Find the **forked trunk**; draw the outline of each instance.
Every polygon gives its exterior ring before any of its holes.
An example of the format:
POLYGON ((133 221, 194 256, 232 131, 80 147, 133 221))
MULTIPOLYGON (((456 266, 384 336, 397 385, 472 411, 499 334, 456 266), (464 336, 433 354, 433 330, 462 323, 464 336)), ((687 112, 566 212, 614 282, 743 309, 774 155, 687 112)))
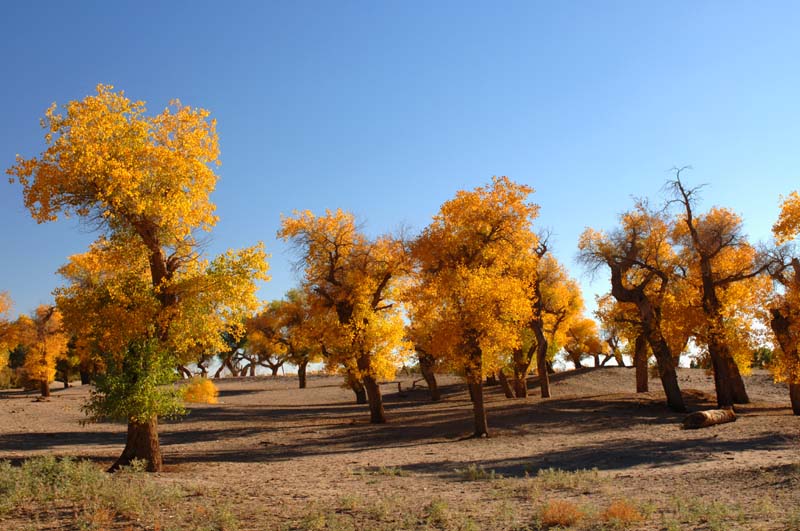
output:
POLYGON ((649 380, 647 359, 648 357, 646 338, 640 333, 636 338, 634 346, 634 361, 636 381, 636 393, 644 393, 649 391, 649 380))
POLYGON ((187 379, 191 379, 193 376, 192 372, 188 370, 185 366, 181 365, 178 365, 177 368, 182 378, 187 379))
POLYGON ((515 374, 514 382, 514 393, 517 398, 526 398, 528 395, 527 382, 527 378, 524 376, 515 374))
POLYGON ((674 411, 683 412, 687 410, 681 394, 678 382, 676 369, 672 355, 668 345, 663 338, 657 339, 652 337, 648 337, 651 348, 656 358, 660 377, 667 401, 667 406, 674 411))
POLYGON ((356 398, 356 404, 364 404, 368 403, 367 394, 365 387, 361 382, 357 381, 350 382, 350 386, 354 393, 356 398))
MULTIPOLYGON (((780 347, 784 354, 796 359, 798 355, 798 348, 791 332, 791 322, 787 316, 788 311, 779 309, 771 309, 772 318, 770 324, 780 347)), ((789 391, 792 408, 794 415, 800 415, 800 383, 789 383, 789 391)))
POLYGON ((364 385, 369 403, 370 415, 370 423, 375 424, 381 424, 386 422, 380 387, 375 379, 370 375, 365 375, 363 379, 364 385))
POLYGON ((302 360, 298 366, 298 374, 299 388, 303 389, 307 387, 307 370, 308 360, 302 360))
POLYGON ((418 351, 418 355, 420 370, 428 386, 432 401, 441 401, 441 393, 439 389, 434 370, 434 359, 429 355, 418 351))
POLYGON ((497 372, 497 377, 504 392, 506 398, 514 398, 514 394, 507 378, 503 370, 499 369, 497 372))
POLYGON ((49 382, 46 380, 41 380, 40 383, 40 388, 41 396, 46 398, 51 396, 49 382))
POLYGON ((527 381, 527 376, 529 372, 532 361, 536 354, 536 344, 532 344, 528 350, 518 349, 513 352, 513 368, 514 372, 513 383, 514 393, 517 398, 525 398, 528 396, 527 381))
POLYGON ((718 408, 729 408, 738 403, 749 403, 749 399, 739 370, 724 339, 720 337, 716 332, 712 331, 709 335, 708 350, 712 364, 718 408))
POLYGON ((789 384, 789 391, 792 408, 794 415, 800 415, 800 384, 789 384))
POLYGON ((163 465, 158 436, 158 427, 157 418, 153 417, 149 421, 141 422, 129 420, 128 424, 127 439, 126 445, 122 453, 115 463, 109 468, 108 472, 113 472, 117 470, 121 467, 130 465, 134 459, 147 461, 147 471, 154 472, 161 471, 163 465))

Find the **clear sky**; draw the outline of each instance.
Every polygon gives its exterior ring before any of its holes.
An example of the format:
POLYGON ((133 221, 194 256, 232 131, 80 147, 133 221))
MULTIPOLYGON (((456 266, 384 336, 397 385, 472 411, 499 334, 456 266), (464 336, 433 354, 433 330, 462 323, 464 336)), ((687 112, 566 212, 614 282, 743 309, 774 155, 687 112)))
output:
MULTIPOLYGON (((218 122, 223 162, 215 195, 220 220, 208 250, 213 253, 263 240, 270 251, 273 280, 260 291, 263 298, 278 298, 297 281, 291 250, 274 239, 282 213, 340 207, 355 212, 373 234, 406 225, 418 231, 456 190, 482 185, 498 174, 532 185, 541 210, 539 225, 553 228, 555 253, 584 285, 587 299, 607 288, 602 277, 592 282, 575 263, 577 238, 585 226, 610 229, 635 196, 658 197, 671 167, 692 164, 688 184, 708 183, 702 206, 728 205, 742 214, 753 239, 766 239, 777 214, 779 196, 800 187, 800 4, 794 2, 677 1, 673 2, 608 1, 494 2, 441 1, 127 2, 17 2, 0 3, 0 166, 9 168, 16 154, 37 155, 44 147, 39 120, 51 102, 63 103, 92 93, 97 82, 111 84, 158 112, 173 98, 209 109, 218 122)), ((37 226, 23 207, 20 186, 0 183, 0 291, 8 290, 23 313, 52 300, 51 291, 60 282, 54 271, 96 237, 71 220, 37 226)))

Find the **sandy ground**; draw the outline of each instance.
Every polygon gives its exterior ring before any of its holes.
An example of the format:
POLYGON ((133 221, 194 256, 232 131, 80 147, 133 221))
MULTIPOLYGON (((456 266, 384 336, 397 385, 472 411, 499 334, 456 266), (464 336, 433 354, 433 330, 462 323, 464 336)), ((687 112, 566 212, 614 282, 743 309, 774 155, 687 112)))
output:
MULTIPOLYGON (((388 424, 369 425, 367 407, 354 404, 352 392, 341 388, 337 377, 312 376, 307 389, 299 390, 293 377, 218 380, 220 404, 193 406, 187 417, 160 426, 166 471, 158 475, 159 481, 195 485, 215 500, 195 500, 200 504, 223 500, 240 519, 242 529, 311 529, 309 515, 342 507, 387 505, 374 521, 401 521, 393 512, 416 510, 438 499, 472 529, 527 529, 539 506, 554 496, 597 507, 611 499, 627 499, 651 511, 640 529, 688 529, 715 529, 699 514, 681 514, 680 500, 717 504, 730 510, 729 521, 720 529, 791 529, 796 514, 800 527, 800 417, 792 417, 786 389, 773 383, 767 373, 757 372, 746 379, 752 403, 738 408, 737 422, 699 430, 680 430, 682 416, 665 408, 658 380, 650 380, 651 393, 635 395, 633 369, 603 368, 560 373, 553 378, 553 399, 542 400, 533 384, 531 398, 507 400, 497 387, 486 388, 491 438, 471 439, 471 405, 463 385, 453 378, 443 378, 444 401, 431 404, 425 388, 410 389, 410 378, 399 393, 396 384, 383 386, 388 424), (545 484, 542 491, 529 482, 540 469, 598 469, 598 479, 571 489, 545 484), (469 468, 496 472, 495 481, 466 481, 469 468)), ((83 424, 82 406, 88 387, 55 389, 51 401, 37 402, 34 394, 17 391, 0 392, 0 459, 18 460, 36 455, 78 456, 109 465, 124 446, 125 427, 117 424, 83 424)), ((681 369, 678 377, 692 409, 712 408, 713 380, 700 370, 681 369)), ((371 529, 369 521, 352 529, 371 529)))

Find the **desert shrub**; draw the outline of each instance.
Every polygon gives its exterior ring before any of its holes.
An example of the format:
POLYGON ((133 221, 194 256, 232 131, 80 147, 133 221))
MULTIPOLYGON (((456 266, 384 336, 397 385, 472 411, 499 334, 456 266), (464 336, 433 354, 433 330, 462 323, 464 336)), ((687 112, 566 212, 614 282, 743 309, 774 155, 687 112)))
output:
POLYGON ((614 500, 606 510, 601 513, 600 517, 602 521, 608 524, 614 529, 624 529, 643 520, 643 516, 636 507, 624 500, 614 500))
POLYGON ((559 526, 567 527, 575 524, 584 518, 585 514, 581 509, 571 502, 563 500, 551 500, 539 511, 539 521, 542 527, 546 529, 559 526))
POLYGON ((470 481, 493 480, 502 478, 502 475, 498 474, 493 470, 488 470, 488 471, 481 466, 474 464, 470 464, 466 469, 456 469, 455 472, 459 474, 464 480, 470 481))
POLYGON ((184 386, 183 397, 185 402, 192 403, 199 403, 216 404, 218 401, 218 389, 210 379, 201 377, 197 377, 192 379, 184 386))
POLYGON ((442 529, 447 526, 449 519, 449 509, 447 503, 440 499, 434 499, 424 508, 426 523, 430 526, 442 529))

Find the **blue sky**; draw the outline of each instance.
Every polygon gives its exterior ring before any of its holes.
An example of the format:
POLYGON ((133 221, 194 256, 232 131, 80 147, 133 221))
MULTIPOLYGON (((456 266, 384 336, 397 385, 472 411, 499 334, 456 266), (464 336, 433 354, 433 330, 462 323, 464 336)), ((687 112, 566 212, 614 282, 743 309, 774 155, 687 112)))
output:
MULTIPOLYGON (((657 197, 673 166, 690 164, 689 184, 708 183, 702 206, 725 205, 740 212, 753 239, 767 239, 782 195, 800 187, 800 36, 800 4, 793 2, 629 2, 412 2, 6 2, 0 8, 0 55, 4 82, 0 86, 0 166, 9 168, 17 152, 32 157, 44 148, 39 119, 52 101, 63 103, 92 93, 97 82, 112 84, 157 112, 173 98, 209 109, 218 122, 223 161, 215 200, 220 218, 209 247, 211 254, 263 240, 270 251, 273 280, 261 289, 263 299, 278 298, 297 281, 290 249, 274 239, 283 212, 341 207, 355 212, 373 235, 407 225, 418 231, 456 190, 479 186, 499 174, 532 185, 541 210, 539 225, 553 228, 555 253, 584 285, 587 299, 606 289, 604 277, 591 281, 574 261, 578 236, 586 226, 610 229, 635 196, 657 197)), ((23 313, 52 300, 51 291, 60 282, 54 271, 96 237, 74 221, 36 225, 23 207, 19 186, 0 182, 0 289, 9 291, 23 313)))

